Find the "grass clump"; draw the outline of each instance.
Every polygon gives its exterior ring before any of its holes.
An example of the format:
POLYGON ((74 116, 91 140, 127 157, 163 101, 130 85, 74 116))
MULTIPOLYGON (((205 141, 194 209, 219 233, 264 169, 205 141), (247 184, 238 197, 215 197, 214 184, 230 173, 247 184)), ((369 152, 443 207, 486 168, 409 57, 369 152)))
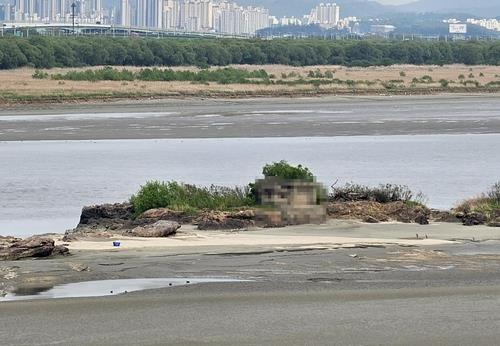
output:
POLYGON ((338 201, 344 202, 363 201, 372 201, 382 203, 396 202, 401 201, 410 206, 422 205, 425 197, 420 193, 415 195, 406 185, 388 184, 382 184, 376 187, 371 187, 363 185, 351 183, 348 183, 343 186, 339 187, 332 186, 332 191, 329 197, 329 201, 333 202, 338 201))
POLYGON ((484 215, 486 219, 490 221, 496 218, 500 218, 500 181, 491 186, 491 188, 485 193, 484 193, 478 197, 469 199, 461 203, 455 210, 459 212, 467 214, 472 213, 478 213, 484 215))
POLYGON ((47 79, 49 77, 48 73, 37 69, 32 75, 32 78, 35 79, 47 79))
POLYGON ((447 88, 448 87, 450 83, 449 81, 445 79, 441 79, 439 82, 440 84, 443 88, 447 88))
POLYGON ((169 182, 149 181, 145 185, 141 186, 138 192, 129 199, 133 206, 135 215, 137 216, 148 210, 156 208, 169 208, 173 210, 194 213, 200 210, 206 209, 215 210, 229 210, 244 207, 252 206, 255 202, 249 196, 248 189, 244 188, 231 188, 212 185, 209 187, 198 187, 194 185, 183 184, 173 181, 169 182))

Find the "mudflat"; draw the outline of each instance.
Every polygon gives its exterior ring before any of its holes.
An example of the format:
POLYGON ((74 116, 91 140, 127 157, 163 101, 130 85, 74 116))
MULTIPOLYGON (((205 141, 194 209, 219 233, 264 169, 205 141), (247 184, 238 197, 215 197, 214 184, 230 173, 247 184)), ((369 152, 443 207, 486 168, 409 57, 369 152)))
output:
POLYGON ((198 233, 190 238, 180 237, 179 241, 191 246, 173 245, 136 247, 112 248, 111 239, 97 242, 109 246, 103 250, 78 249, 78 242, 74 244, 71 257, 2 263, 0 280, 5 285, 16 285, 21 293, 32 294, 61 283, 105 279, 199 277, 222 277, 249 280, 242 282, 195 284, 123 294, 109 297, 75 298, 12 302, 0 302, 0 328, 3 344, 178 344, 204 343, 217 344, 437 344, 452 345, 474 343, 480 345, 492 344, 500 335, 496 325, 499 318, 500 272, 500 243, 492 228, 480 227, 466 228, 457 224, 434 224, 427 226, 392 224, 375 225, 338 221, 322 226, 302 226, 234 233, 230 232, 198 233), (207 241, 214 237, 240 239, 239 244, 230 242, 211 244, 207 241), (272 245, 278 235, 288 238, 287 242, 272 245), (309 231, 308 236, 316 241, 305 241, 304 234, 309 231), (421 233, 417 240, 415 230, 421 233), (18 321, 23 321, 22 331, 18 321))
POLYGON ((133 139, 172 138, 232 138, 255 137, 285 137, 379 135, 458 134, 470 133, 475 134, 500 133, 500 99, 495 95, 443 94, 430 96, 333 96, 310 98, 203 99, 169 99, 142 101, 121 101, 104 103, 27 105, 4 107, 0 111, 0 141, 39 140, 133 139))

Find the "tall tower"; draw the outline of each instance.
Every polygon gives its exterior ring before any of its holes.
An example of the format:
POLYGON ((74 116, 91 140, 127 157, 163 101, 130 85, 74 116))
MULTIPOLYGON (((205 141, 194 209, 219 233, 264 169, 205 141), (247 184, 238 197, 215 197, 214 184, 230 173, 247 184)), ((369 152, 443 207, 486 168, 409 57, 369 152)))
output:
POLYGON ((125 26, 130 26, 130 16, 129 1, 127 0, 121 0, 120 15, 121 13, 120 20, 120 25, 125 26))

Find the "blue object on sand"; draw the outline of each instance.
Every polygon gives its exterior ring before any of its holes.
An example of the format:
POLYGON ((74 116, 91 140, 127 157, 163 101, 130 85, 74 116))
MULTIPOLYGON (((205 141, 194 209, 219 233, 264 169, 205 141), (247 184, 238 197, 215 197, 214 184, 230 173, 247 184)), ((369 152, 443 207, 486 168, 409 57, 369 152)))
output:
POLYGON ((115 247, 119 247, 121 243, 119 242, 121 241, 113 241, 113 246, 115 247))

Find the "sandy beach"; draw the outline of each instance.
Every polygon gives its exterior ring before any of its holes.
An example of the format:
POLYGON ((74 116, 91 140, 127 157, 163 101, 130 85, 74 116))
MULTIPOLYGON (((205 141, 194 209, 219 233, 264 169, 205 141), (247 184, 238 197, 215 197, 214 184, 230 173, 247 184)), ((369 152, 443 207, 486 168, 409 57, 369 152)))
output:
MULTIPOLYGON (((351 248, 359 246, 396 245, 408 246, 429 245, 449 245, 457 242, 445 238, 455 238, 457 235, 452 226, 448 224, 433 225, 424 229, 395 223, 385 223, 379 226, 387 231, 378 233, 366 224, 354 222, 332 220, 327 225, 315 225, 291 226, 281 229, 258 229, 247 231, 224 232, 220 231, 197 231, 194 226, 184 225, 175 237, 163 238, 114 237, 104 240, 78 240, 69 243, 68 248, 72 250, 88 250, 119 251, 123 250, 161 248, 173 251, 194 248, 201 251, 212 248, 217 249, 238 248, 242 249, 259 248, 287 248, 292 247, 298 249, 305 248, 312 249, 316 247, 323 248, 351 248), (120 248, 112 248, 112 240, 120 240, 120 248), (426 234, 422 234, 416 240, 416 234, 424 230, 426 234), (437 239, 425 238, 428 232, 437 239)), ((460 235, 464 237, 483 239, 495 238, 495 232, 491 228, 483 227, 473 233, 466 232, 460 235)), ((58 244, 66 243, 61 240, 58 244)))

